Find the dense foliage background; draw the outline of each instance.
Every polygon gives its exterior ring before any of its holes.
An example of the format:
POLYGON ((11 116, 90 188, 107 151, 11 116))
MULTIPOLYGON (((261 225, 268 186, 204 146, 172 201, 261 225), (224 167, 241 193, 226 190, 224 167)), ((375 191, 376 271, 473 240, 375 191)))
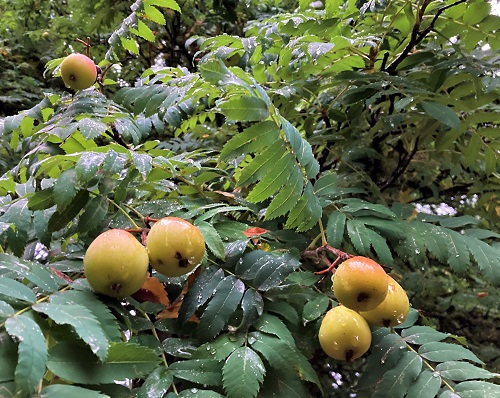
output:
POLYGON ((488 1, 383 1, 189 0, 87 1, 17 0, 0 3, 0 74, 0 294, 0 396, 83 397, 304 397, 313 396, 346 397, 498 397, 500 247, 499 162, 500 138, 499 17, 492 14, 488 1), (119 301, 94 294, 82 274, 82 257, 93 238, 108 228, 149 228, 151 219, 173 214, 193 222, 203 233, 209 250, 201 266, 187 278, 166 278, 155 273, 135 296, 119 301), (328 247, 372 258, 384 265, 408 292, 413 309, 407 322, 396 329, 373 329, 373 346, 366 358, 347 364, 328 359, 319 348, 317 333, 322 315, 334 304, 330 276, 315 275, 337 256, 328 247), (56 69, 66 52, 82 51, 89 36, 92 57, 103 70, 104 86, 73 93, 65 89, 56 69))

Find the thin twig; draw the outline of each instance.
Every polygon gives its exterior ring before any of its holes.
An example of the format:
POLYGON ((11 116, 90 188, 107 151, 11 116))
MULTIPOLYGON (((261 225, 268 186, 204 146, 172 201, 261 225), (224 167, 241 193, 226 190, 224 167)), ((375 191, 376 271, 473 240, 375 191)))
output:
POLYGON ((394 74, 397 68, 409 54, 413 49, 417 45, 432 31, 437 20, 444 11, 467 1, 465 0, 459 0, 454 3, 439 8, 428 27, 420 31, 421 23, 426 9, 431 0, 425 0, 419 11, 413 28, 411 34, 410 39, 407 45, 396 59, 389 64, 385 71, 390 74, 394 74))

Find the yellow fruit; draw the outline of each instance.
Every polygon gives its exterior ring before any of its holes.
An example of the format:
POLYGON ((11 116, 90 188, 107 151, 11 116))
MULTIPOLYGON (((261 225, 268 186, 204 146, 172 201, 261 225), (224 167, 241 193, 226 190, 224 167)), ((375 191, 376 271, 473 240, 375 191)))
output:
POLYGON ((356 311, 368 311, 373 309, 379 305, 386 297, 388 288, 388 282, 387 275, 381 266, 374 261, 368 258, 360 256, 356 256, 348 259, 339 265, 333 276, 333 284, 332 288, 336 297, 341 304, 356 311))
POLYGON ((76 90, 82 90, 91 87, 96 82, 97 76, 97 71, 96 66, 92 60, 83 54, 74 53, 67 56, 61 63, 60 68, 61 76, 66 86, 76 90))
POLYGON ((121 298, 132 294, 139 290, 145 281, 147 276, 149 260, 146 248, 130 233, 124 230, 117 229, 113 229, 100 234, 89 246, 84 257, 84 273, 89 283, 95 291, 109 296, 121 298))
POLYGON ((150 262, 152 267, 162 274, 169 277, 177 277, 191 272, 203 259, 205 252, 205 241, 199 229, 187 221, 177 217, 165 217, 156 222, 152 227, 147 236, 146 245, 148 251, 150 262))
POLYGON ((388 286, 388 292, 386 297, 382 303, 372 310, 360 313, 370 325, 375 326, 393 327, 404 322, 409 312, 409 300, 405 291, 392 277, 388 276, 389 285, 388 286))
POLYGON ((321 323, 319 331, 319 342, 324 352, 329 356, 338 360, 350 361, 358 358, 367 352, 370 347, 372 338, 370 328, 368 324, 363 317, 356 312, 344 306, 340 305, 327 312, 321 323))

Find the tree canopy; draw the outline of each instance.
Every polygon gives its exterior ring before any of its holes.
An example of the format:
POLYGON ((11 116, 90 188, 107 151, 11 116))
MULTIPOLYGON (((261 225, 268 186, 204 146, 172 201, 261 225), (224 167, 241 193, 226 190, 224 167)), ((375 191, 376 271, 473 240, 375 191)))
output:
POLYGON ((7 29, 0 41, 0 177, 0 396, 25 397, 286 397, 482 397, 498 397, 500 270, 500 59, 499 16, 492 14, 490 3, 482 0, 358 1, 224 0, 50 1, 16 0, 0 5, 0 24, 7 29), (82 260, 91 241, 108 228, 128 229, 144 241, 155 220, 171 215, 190 221, 203 235, 208 250, 199 267, 188 276, 169 278, 153 270, 141 290, 123 300, 96 294, 84 276, 82 260), (332 291, 331 273, 317 273, 354 254, 376 260, 406 289, 412 308, 406 322, 394 328, 372 328, 372 345, 367 355, 350 363, 333 360, 321 351, 317 335, 324 314, 338 303, 332 291), (65 88, 58 74, 65 53, 88 51, 103 73, 93 88, 75 92, 65 88))

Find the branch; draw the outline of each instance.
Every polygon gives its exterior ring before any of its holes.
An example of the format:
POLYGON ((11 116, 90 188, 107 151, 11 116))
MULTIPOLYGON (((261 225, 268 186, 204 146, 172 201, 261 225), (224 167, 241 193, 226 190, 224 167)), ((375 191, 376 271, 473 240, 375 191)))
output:
POLYGON ((466 2, 466 0, 459 0, 454 3, 439 8, 428 27, 420 31, 421 24, 425 11, 431 0, 425 0, 418 14, 408 43, 400 55, 393 61, 389 65, 385 70, 388 74, 394 74, 397 68, 409 54, 413 49, 417 45, 432 31, 437 20, 445 10, 466 2))
POLYGON ((413 148, 409 154, 402 160, 404 160, 402 164, 398 164, 390 179, 385 183, 384 184, 380 189, 381 192, 388 188, 389 187, 405 172, 416 153, 418 149, 419 136, 415 139, 415 144, 413 148))

